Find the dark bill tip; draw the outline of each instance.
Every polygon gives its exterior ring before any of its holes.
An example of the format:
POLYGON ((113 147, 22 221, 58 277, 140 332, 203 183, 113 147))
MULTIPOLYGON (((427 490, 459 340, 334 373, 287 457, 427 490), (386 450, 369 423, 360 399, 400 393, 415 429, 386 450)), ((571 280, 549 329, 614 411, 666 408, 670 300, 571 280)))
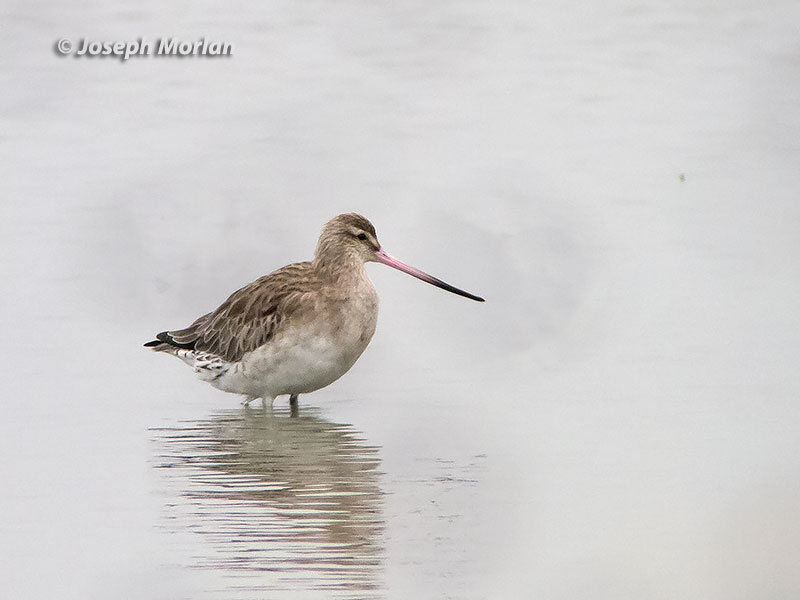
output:
POLYGON ((485 302, 484 298, 470 293, 455 287, 445 282, 422 271, 404 263, 380 249, 376 253, 377 260, 381 263, 406 273, 430 284, 455 294, 480 302, 485 302))

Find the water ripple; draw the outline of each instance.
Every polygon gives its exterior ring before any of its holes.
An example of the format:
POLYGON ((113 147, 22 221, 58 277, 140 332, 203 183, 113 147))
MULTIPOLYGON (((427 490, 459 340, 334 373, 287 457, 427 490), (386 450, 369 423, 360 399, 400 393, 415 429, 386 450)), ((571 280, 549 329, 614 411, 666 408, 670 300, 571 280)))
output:
POLYGON ((164 475, 165 515, 163 527, 167 532, 190 531, 202 537, 206 543, 193 545, 190 552, 198 554, 186 568, 222 570, 237 577, 237 585, 226 590, 238 594, 248 590, 302 596, 314 589, 328 597, 369 598, 382 597, 383 541, 384 519, 377 447, 367 445, 352 425, 332 423, 321 417, 316 409, 305 407, 300 415, 267 414, 262 410, 226 410, 206 419, 153 430, 157 446, 156 466, 164 475))

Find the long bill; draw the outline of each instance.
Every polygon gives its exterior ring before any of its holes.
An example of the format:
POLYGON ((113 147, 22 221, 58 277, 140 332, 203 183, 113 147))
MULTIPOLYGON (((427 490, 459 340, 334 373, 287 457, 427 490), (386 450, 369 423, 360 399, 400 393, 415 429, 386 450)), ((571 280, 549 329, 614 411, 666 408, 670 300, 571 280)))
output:
POLYGON ((455 287, 411 266, 404 263, 388 254, 381 248, 376 253, 376 257, 377 261, 408 274, 430 284, 458 295, 480 302, 484 302, 484 298, 472 294, 455 287))

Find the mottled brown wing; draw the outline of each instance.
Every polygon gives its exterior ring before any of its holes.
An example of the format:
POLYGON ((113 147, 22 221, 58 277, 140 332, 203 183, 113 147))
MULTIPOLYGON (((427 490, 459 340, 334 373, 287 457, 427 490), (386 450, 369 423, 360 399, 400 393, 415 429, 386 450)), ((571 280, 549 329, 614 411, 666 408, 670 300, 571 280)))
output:
POLYGON ((272 339, 284 321, 297 309, 300 297, 311 292, 309 286, 312 270, 309 262, 289 265, 258 279, 235 292, 216 310, 198 319, 186 329, 166 333, 169 339, 159 338, 163 341, 179 347, 190 347, 196 350, 210 352, 232 362, 240 360, 244 354, 256 349, 272 339))

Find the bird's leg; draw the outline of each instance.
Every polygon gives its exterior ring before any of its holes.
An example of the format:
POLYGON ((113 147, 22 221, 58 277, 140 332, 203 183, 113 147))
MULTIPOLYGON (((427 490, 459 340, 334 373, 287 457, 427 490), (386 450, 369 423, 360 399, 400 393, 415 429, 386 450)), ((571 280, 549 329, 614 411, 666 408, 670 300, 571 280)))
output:
POLYGON ((296 417, 298 414, 298 394, 292 394, 289 399, 290 413, 290 417, 296 417))
POLYGON ((267 396, 262 396, 262 406, 264 409, 268 409, 267 408, 271 411, 273 406, 274 398, 275 397, 267 396))

